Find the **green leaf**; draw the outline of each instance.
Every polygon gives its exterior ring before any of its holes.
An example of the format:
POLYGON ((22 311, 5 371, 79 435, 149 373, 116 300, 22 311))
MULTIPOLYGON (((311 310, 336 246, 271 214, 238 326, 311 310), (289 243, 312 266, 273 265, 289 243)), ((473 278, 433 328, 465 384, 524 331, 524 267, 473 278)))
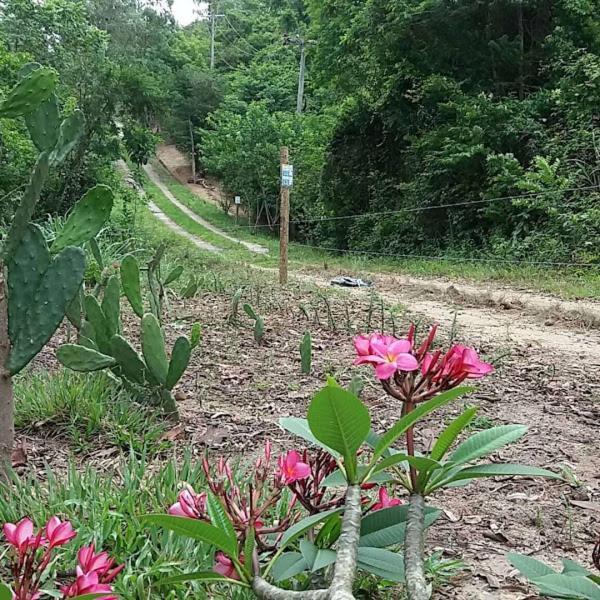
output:
POLYGON ((525 465, 506 463, 492 463, 490 464, 477 465, 463 469, 453 475, 448 479, 436 484, 432 489, 436 489, 452 482, 471 479, 498 476, 503 477, 518 476, 541 477, 556 479, 562 479, 561 475, 545 469, 525 465))
POLYGON ((438 408, 448 403, 462 395, 471 392, 474 388, 460 387, 445 392, 426 402, 418 406, 411 412, 403 417, 389 430, 385 434, 381 436, 374 450, 373 461, 377 460, 402 435, 419 420, 432 412, 438 408))
POLYGON ((527 431, 527 427, 523 425, 504 425, 491 428, 477 433, 461 443, 451 455, 448 461, 455 465, 459 465, 467 463, 492 453, 498 449, 521 438, 527 431))
POLYGON ((0 600, 12 600, 12 592, 10 588, 5 584, 1 582, 0 583, 0 600))
POLYGON ((162 585, 169 585, 191 581, 219 582, 230 583, 240 583, 236 580, 233 580, 228 578, 213 571, 200 571, 198 572, 186 573, 168 578, 159 582, 162 585))
POLYGON ((143 516, 143 521, 150 524, 158 526, 171 531, 181 536, 192 538, 209 544, 215 547, 231 557, 237 557, 237 543, 229 537, 228 532, 209 524, 199 520, 183 517, 160 514, 152 514, 143 516))
POLYGON ((405 581, 403 555, 379 548, 365 547, 358 547, 358 567, 368 572, 387 580, 401 583, 405 581))
POLYGON ((306 441, 323 449, 329 452, 335 457, 339 457, 340 454, 319 441, 311 432, 307 419, 295 417, 286 417, 280 419, 279 422, 280 426, 286 430, 302 438, 306 441))
POLYGON ((368 436, 371 424, 369 412, 362 402, 354 395, 338 387, 326 386, 311 401, 308 411, 308 424, 315 437, 328 446, 342 454, 350 481, 354 479, 356 453, 368 436))
POLYGON ((528 556, 510 552, 506 556, 508 562, 522 574, 525 578, 532 580, 536 579, 542 576, 556 573, 552 568, 541 562, 528 556))
POLYGON ((231 544, 237 548, 236 535, 235 530, 222 505, 218 499, 210 492, 207 497, 207 510, 213 525, 224 532, 230 540, 231 544))
POLYGON ((280 543, 280 549, 284 548, 292 543, 309 529, 326 520, 332 515, 341 513, 344 509, 340 507, 340 508, 331 509, 327 511, 306 517, 288 529, 283 536, 280 543))
MULTIPOLYGON (((360 534, 359 546, 382 548, 402 544, 404 541, 408 511, 408 505, 406 504, 371 512, 362 519, 360 534)), ((425 506, 424 519, 425 527, 431 526, 442 512, 434 507, 425 506)))
POLYGON ((572 576, 580 576, 589 577, 593 575, 578 563, 569 559, 564 559, 564 557, 561 561, 563 565, 563 569, 562 574, 572 576))
POLYGON ((600 600, 600 587, 586 577, 580 577, 558 574, 554 573, 540 577, 532 581, 540 590, 543 595, 560 598, 566 598, 574 600, 600 600))
POLYGON ((256 529, 252 528, 247 532, 246 536, 243 553, 244 553, 246 567, 248 570, 250 576, 251 572, 252 559, 256 545, 256 537, 255 530, 256 529))
MULTIPOLYGON (((347 485, 347 480, 345 474, 338 469, 324 479, 321 485, 325 487, 343 487, 347 485)), ((374 473, 368 480, 369 482, 382 484, 394 480, 394 477, 389 474, 381 472, 383 473, 374 473)), ((357 470, 357 477, 359 481, 364 482, 364 478, 368 472, 368 468, 365 466, 359 466, 357 470)))
MULTIPOLYGON (((405 462, 414 467, 420 472, 428 472, 432 470, 438 469, 442 466, 438 461, 425 457, 405 455, 406 454, 395 454, 378 462, 373 473, 378 473, 384 470, 405 462)), ((372 482, 372 477, 368 479, 372 482)))
POLYGON ((430 454, 430 458, 437 461, 441 460, 457 438, 464 429, 472 420, 478 411, 478 407, 471 407, 464 411, 459 417, 455 419, 445 428, 436 441, 430 454))
POLYGON ((86 594, 75 597, 70 600, 93 600, 106 597, 106 593, 89 593, 91 594, 86 594))
POLYGON ((302 539, 300 542, 300 551, 310 571, 314 573, 328 566, 336 561, 337 555, 335 551, 328 549, 321 549, 307 539, 302 539))
POLYGON ((273 577, 276 582, 284 581, 293 577, 309 569, 309 567, 301 553, 297 552, 288 552, 282 554, 277 560, 273 566, 273 577))

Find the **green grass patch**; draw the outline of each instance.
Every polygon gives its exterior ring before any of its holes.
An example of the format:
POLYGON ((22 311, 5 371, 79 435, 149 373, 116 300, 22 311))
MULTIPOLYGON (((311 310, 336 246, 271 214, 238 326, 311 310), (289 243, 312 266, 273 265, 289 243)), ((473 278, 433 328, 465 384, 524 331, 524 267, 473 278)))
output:
POLYGON ((167 427, 160 413, 153 408, 138 404, 122 389, 118 387, 104 374, 79 374, 63 370, 55 373, 41 372, 28 372, 17 379, 15 390, 16 407, 15 424, 18 429, 54 429, 59 436, 66 437, 73 450, 81 451, 97 445, 116 446, 139 453, 146 451, 156 453, 166 446, 160 439, 167 427))
POLYGON ((0 523, 16 521, 27 515, 38 524, 44 524, 50 516, 56 514, 71 521, 78 532, 78 538, 65 547, 65 561, 60 564, 75 565, 75 550, 82 545, 94 542, 97 548, 105 548, 117 561, 126 563, 126 568, 116 581, 115 591, 122 600, 154 600, 194 598, 250 598, 221 585, 202 586, 196 583, 164 586, 159 583, 168 577, 179 573, 212 568, 214 561, 212 550, 200 542, 176 537, 169 533, 146 526, 140 517, 150 513, 164 513, 175 500, 182 482, 191 482, 198 491, 205 487, 202 470, 187 457, 178 463, 174 460, 158 467, 144 457, 139 460, 132 456, 128 460, 114 464, 101 473, 89 467, 79 473, 73 465, 63 479, 48 471, 44 483, 34 478, 25 479, 15 476, 9 484, 0 484, 0 523))

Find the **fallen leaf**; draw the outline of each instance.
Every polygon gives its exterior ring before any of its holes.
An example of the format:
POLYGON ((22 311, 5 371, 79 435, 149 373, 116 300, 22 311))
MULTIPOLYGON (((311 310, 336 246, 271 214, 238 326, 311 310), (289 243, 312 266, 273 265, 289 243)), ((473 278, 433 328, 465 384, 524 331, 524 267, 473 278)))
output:
POLYGON ((11 461, 13 469, 14 468, 27 465, 27 457, 25 449, 23 445, 20 445, 13 450, 11 457, 11 461))
POLYGON ((570 500, 570 504, 575 506, 586 510, 590 510, 600 512, 600 503, 596 502, 575 500, 570 500))

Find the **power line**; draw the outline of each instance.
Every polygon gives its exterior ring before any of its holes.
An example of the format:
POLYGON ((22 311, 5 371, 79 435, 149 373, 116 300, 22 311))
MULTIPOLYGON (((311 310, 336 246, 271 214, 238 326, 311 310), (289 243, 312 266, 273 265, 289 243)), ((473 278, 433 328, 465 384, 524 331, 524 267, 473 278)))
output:
POLYGON ((480 258, 458 257, 408 254, 396 253, 386 253, 373 251, 344 249, 306 244, 298 243, 294 242, 293 245, 324 251, 357 254, 362 254, 383 257, 397 258, 420 259, 459 262, 477 262, 486 263, 515 264, 529 266, 560 266, 577 267, 600 268, 600 264, 556 261, 528 261, 490 258, 480 258))
POLYGON ((224 15, 225 20, 241 40, 245 42, 254 52, 259 52, 259 50, 250 43, 234 26, 226 15, 224 15))
MULTIPOLYGON (((377 216, 388 216, 448 208, 464 207, 478 205, 493 203, 493 202, 518 200, 531 198, 549 193, 545 191, 540 192, 532 192, 519 195, 507 196, 470 201, 418 207, 411 207, 390 211, 386 211, 326 217, 320 217, 312 219, 305 219, 290 221, 290 224, 302 224, 326 222, 377 216)), ((565 193, 596 190, 600 191, 600 186, 596 185, 591 185, 575 188, 566 188, 560 192, 565 193)), ((272 225, 260 224, 258 225, 252 225, 240 226, 249 228, 260 227, 270 227, 272 225)), ((565 207, 569 205, 563 203, 557 206, 565 207)))

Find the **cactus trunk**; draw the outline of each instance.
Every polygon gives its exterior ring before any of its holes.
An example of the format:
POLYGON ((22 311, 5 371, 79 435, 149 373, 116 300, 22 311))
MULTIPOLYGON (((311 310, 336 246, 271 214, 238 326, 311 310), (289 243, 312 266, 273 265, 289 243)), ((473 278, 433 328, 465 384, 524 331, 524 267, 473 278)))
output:
POLYGON ((7 361, 10 353, 10 344, 8 332, 8 308, 7 287, 5 277, 4 266, 0 260, 0 478, 7 475, 11 468, 11 458, 14 441, 14 401, 11 375, 4 365, 7 361))

